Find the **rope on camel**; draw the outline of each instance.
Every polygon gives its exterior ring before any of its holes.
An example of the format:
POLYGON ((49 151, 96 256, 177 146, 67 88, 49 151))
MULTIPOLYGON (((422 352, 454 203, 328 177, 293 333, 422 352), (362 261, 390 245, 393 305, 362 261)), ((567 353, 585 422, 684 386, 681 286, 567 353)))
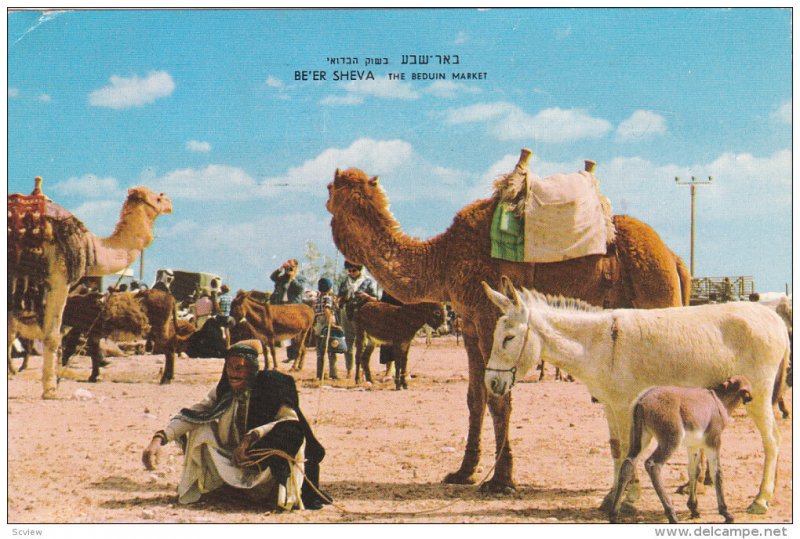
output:
MULTIPOLYGON (((296 466, 304 461, 295 458, 281 450, 275 449, 255 449, 247 452, 249 459, 241 463, 241 466, 254 466, 273 456, 277 456, 296 466)), ((298 466, 305 480, 320 497, 326 502, 346 514, 366 516, 398 516, 398 511, 381 512, 363 511, 352 511, 333 501, 312 482, 307 477, 304 470, 298 466)), ((410 512, 404 514, 417 515, 427 514, 441 511, 454 505, 462 500, 453 500, 453 501, 428 509, 410 512)), ((506 444, 507 434, 497 454, 496 460, 476 487, 479 488, 485 483, 496 467, 501 457, 506 444)))

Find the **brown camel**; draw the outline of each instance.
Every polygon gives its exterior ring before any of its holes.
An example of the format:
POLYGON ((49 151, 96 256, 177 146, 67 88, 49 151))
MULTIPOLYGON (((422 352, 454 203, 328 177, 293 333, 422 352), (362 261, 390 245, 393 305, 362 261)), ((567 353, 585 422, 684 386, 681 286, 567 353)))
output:
POLYGON ((61 360, 62 366, 66 366, 73 355, 78 352, 81 337, 86 336, 85 348, 92 360, 92 371, 88 381, 93 383, 98 381, 101 366, 105 364, 104 354, 100 344, 101 339, 121 333, 134 338, 140 338, 147 334, 151 328, 146 314, 142 309, 134 293, 116 293, 108 295, 96 293, 72 294, 67 300, 63 314, 63 325, 71 328, 62 339, 62 349, 61 360))
POLYGON ((62 316, 70 286, 84 276, 100 276, 110 274, 128 267, 153 240, 152 228, 158 215, 172 212, 171 200, 162 193, 157 195, 145 187, 129 188, 127 198, 123 205, 120 218, 111 236, 104 238, 96 237, 75 217, 46 198, 41 191, 41 179, 37 177, 37 186, 31 196, 38 200, 36 214, 21 212, 19 195, 9 195, 8 202, 11 225, 8 229, 9 262, 8 267, 8 346, 10 351, 14 335, 43 340, 43 398, 55 398, 57 386, 56 357, 61 341, 62 316), (24 217, 16 221, 14 216, 24 213, 24 217))
MULTIPOLYGON (((491 351, 493 333, 499 312, 482 291, 481 280, 499 286, 501 274, 508 275, 516 285, 534 288, 542 292, 579 298, 598 306, 652 308, 689 304, 690 275, 680 258, 671 251, 649 225, 625 215, 613 216, 617 236, 606 255, 594 255, 558 262, 537 264, 512 262, 491 258, 490 225, 498 201, 496 197, 473 202, 458 212, 449 228, 443 233, 424 241, 406 236, 388 208, 389 202, 376 177, 371 178, 361 170, 350 169, 336 172, 333 182, 328 185, 329 196, 326 207, 332 215, 331 224, 334 243, 349 261, 364 265, 387 291, 399 300, 407 303, 424 301, 449 302, 464 319, 464 340, 468 355, 469 373, 468 395, 469 425, 466 449, 460 469, 446 476, 445 483, 472 484, 480 455, 480 436, 487 400, 484 379, 485 362, 491 351)), ((509 492, 514 490, 511 447, 507 436, 511 406, 510 396, 488 398, 489 410, 493 420, 497 453, 501 451, 493 476, 482 488, 490 491, 509 492)), ((612 454, 617 455, 620 446, 616 433, 610 433, 612 454)))

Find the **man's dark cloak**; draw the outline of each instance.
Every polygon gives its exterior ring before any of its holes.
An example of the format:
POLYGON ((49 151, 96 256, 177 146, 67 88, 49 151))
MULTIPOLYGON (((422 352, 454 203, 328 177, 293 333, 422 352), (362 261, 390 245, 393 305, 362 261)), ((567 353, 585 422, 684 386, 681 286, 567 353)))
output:
MULTIPOLYGON (((324 448, 314 435, 311 427, 299 407, 299 399, 294 378, 275 370, 264 370, 257 372, 250 383, 251 392, 246 423, 246 431, 274 421, 280 408, 285 405, 293 410, 297 415, 299 422, 289 421, 280 422, 265 436, 252 445, 250 449, 278 449, 290 455, 296 454, 305 439, 306 444, 305 451, 305 481, 302 488, 302 498, 305 506, 320 500, 327 504, 308 483, 312 482, 319 489, 320 464, 326 454, 324 448)), ((224 370, 216 389, 217 405, 209 412, 200 412, 186 408, 182 409, 179 415, 184 420, 195 423, 206 423, 219 417, 230 407, 234 400, 234 394, 230 386, 227 375, 224 370)), ((288 477, 290 472, 288 461, 278 456, 272 456, 258 465, 261 470, 266 466, 270 468, 275 479, 283 483, 288 477)))

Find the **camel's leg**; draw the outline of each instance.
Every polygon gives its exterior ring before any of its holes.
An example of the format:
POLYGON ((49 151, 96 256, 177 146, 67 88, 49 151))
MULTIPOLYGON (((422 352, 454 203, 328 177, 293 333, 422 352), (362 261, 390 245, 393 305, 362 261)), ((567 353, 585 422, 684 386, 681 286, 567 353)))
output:
POLYGON ((748 513, 755 514, 764 514, 768 511, 769 503, 774 493, 779 447, 781 436, 773 411, 771 400, 772 387, 766 387, 759 391, 754 391, 754 398, 746 406, 747 413, 752 418, 760 432, 765 452, 764 467, 762 479, 758 495, 748 508, 748 513))
POLYGON ((514 492, 516 488, 513 481, 513 459, 510 446, 509 427, 511 408, 511 391, 502 397, 489 396, 488 401, 489 412, 492 418, 495 434, 497 463, 493 477, 481 487, 483 491, 509 493, 514 492))
POLYGON ((539 365, 540 375, 538 379, 540 381, 542 381, 544 377, 545 373, 545 364, 544 360, 541 360, 539 365))
POLYGON ((465 453, 459 470, 449 474, 445 477, 444 482, 454 484, 471 484, 475 482, 473 475, 480 458, 480 450, 481 432, 486 406, 487 395, 484 380, 485 362, 478 346, 478 341, 474 325, 464 319, 464 330, 462 335, 468 358, 469 375, 467 401, 469 412, 469 426, 465 453))
POLYGON ((8 345, 7 366, 7 372, 10 377, 18 373, 13 364, 12 359, 13 339, 11 339, 11 344, 8 345))
POLYGON ((45 300, 43 326, 43 367, 42 371, 43 399, 49 399, 56 398, 57 384, 57 375, 61 368, 57 364, 57 356, 61 341, 61 329, 62 317, 68 293, 68 285, 65 276, 51 270, 49 277, 49 289, 45 291, 44 296, 45 300))
MULTIPOLYGON (((513 459, 510 445, 509 428, 511 409, 511 391, 502 397, 488 397, 488 403, 489 411, 493 421, 496 445, 496 454, 497 462, 493 477, 480 488, 485 491, 507 493, 514 492, 516 488, 513 481, 513 459)), ((494 324, 484 319, 479 330, 480 350, 484 352, 483 357, 488 357, 493 343, 494 324)), ((485 392, 484 375, 485 369, 481 369, 480 383, 485 392)))
POLYGON ((670 523, 677 523, 678 521, 673 507, 667 494, 664 489, 661 479, 661 469, 663 465, 669 458, 679 445, 679 438, 668 436, 659 440, 659 445, 655 451, 645 462, 645 467, 652 481, 655 490, 663 506, 670 523))
POLYGON ((720 469, 719 456, 719 448, 708 451, 708 466, 714 479, 718 508, 719 514, 725 518, 725 523, 733 523, 734 519, 728 510, 724 498, 723 489, 722 474, 720 469))
POLYGON ((7 322, 7 371, 9 375, 13 375, 17 373, 17 370, 14 368, 12 359, 13 345, 14 341, 16 337, 16 330, 12 328, 13 321, 9 315, 7 322))
POLYGON ((687 506, 689 509, 691 514, 691 518, 695 519, 701 517, 697 509, 698 505, 697 498, 697 483, 700 473, 701 453, 699 449, 690 449, 688 452, 688 495, 687 506))

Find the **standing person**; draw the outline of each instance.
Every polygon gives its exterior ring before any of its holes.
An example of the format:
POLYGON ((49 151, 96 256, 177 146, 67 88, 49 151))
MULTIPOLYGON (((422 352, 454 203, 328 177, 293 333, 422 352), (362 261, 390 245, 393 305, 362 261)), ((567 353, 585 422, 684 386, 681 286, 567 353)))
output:
POLYGON ((155 289, 161 290, 165 292, 171 292, 171 285, 175 278, 174 273, 171 269, 167 268, 161 271, 159 278, 152 288, 155 289))
POLYGON ((306 288, 306 284, 304 279, 298 275, 298 268, 299 264, 296 259, 289 259, 270 275, 270 279, 275 283, 274 290, 270 297, 270 304, 297 304, 302 303, 303 298, 303 294, 306 288))
POLYGON ((363 274, 363 266, 346 261, 344 265, 347 274, 340 283, 338 297, 340 309, 340 319, 345 333, 347 348, 345 355, 345 363, 348 378, 350 377, 354 363, 354 350, 356 334, 355 321, 355 314, 364 303, 378 300, 377 286, 372 279, 363 274))
POLYGON ((256 340, 238 342, 226 351, 225 364, 220 380, 203 401, 180 411, 163 430, 157 431, 141 456, 146 469, 155 469, 161 446, 172 441, 180 441, 185 454, 182 476, 177 489, 179 503, 188 504, 199 501, 202 495, 227 485, 243 492, 253 501, 285 509, 319 509, 324 502, 310 485, 304 484, 300 464, 304 460, 305 476, 318 488, 319 466, 326 452, 315 437, 299 406, 297 390, 292 377, 274 370, 258 370, 258 357, 261 352, 261 343, 256 340), (255 456, 250 452, 256 449, 277 449, 293 457, 293 463, 275 454, 260 463, 254 463, 255 456))
POLYGON ((213 302, 211 298, 210 288, 204 287, 201 291, 194 307, 195 311, 195 325, 199 328, 201 328, 205 322, 213 313, 213 302))
MULTIPOLYGON (((269 300, 270 304, 299 304, 303 302, 303 294, 306 287, 304 279, 298 275, 298 268, 299 264, 296 259, 289 259, 271 274, 270 278, 275 284, 274 290, 270 296, 269 300)), ((288 363, 293 362, 297 359, 299 350, 299 343, 292 342, 287 348, 287 358, 283 363, 288 363)))
POLYGON ((223 284, 220 289, 220 293, 216 299, 216 314, 221 316, 226 317, 230 316, 230 309, 232 301, 232 298, 229 293, 231 289, 225 284, 223 284))
POLYGON ((330 334, 332 327, 336 325, 335 308, 335 298, 332 291, 333 285, 332 281, 327 278, 321 278, 318 282, 318 289, 319 293, 314 306, 314 333, 317 338, 317 363, 316 378, 321 380, 324 373, 324 359, 326 347, 328 353, 330 380, 338 380, 338 375, 336 365, 336 352, 326 336, 323 336, 323 330, 327 328, 326 334, 330 334))

